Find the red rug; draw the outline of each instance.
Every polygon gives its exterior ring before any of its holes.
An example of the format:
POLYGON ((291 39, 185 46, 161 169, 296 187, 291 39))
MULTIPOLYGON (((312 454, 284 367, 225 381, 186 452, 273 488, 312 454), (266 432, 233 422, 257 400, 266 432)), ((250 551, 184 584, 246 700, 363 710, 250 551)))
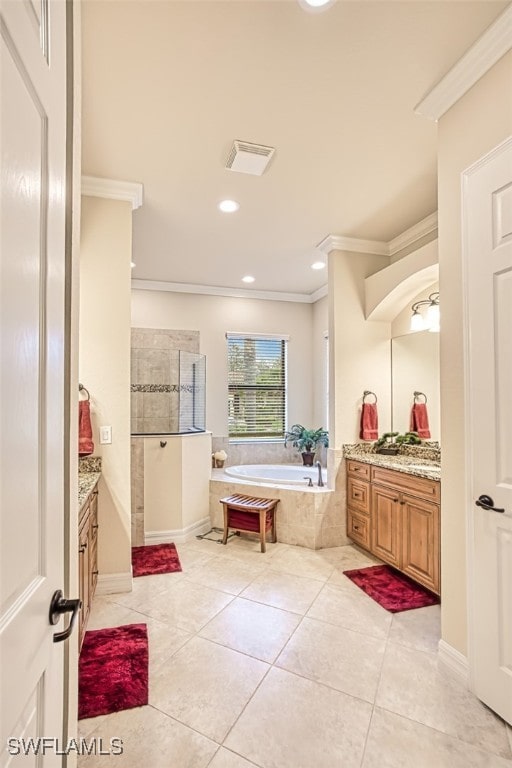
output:
POLYGON ((439 597, 403 574, 386 565, 379 565, 358 569, 350 570, 342 572, 367 594, 389 612, 397 612, 434 605, 440 602, 439 597))
POLYGON ((175 545, 171 543, 153 545, 136 547, 132 547, 132 572, 134 577, 167 573, 178 572, 182 570, 178 554, 175 545))
POLYGON ((148 704, 148 641, 146 624, 131 624, 118 627, 89 631, 85 633, 79 660, 79 707, 78 718, 82 719, 111 713, 148 704))

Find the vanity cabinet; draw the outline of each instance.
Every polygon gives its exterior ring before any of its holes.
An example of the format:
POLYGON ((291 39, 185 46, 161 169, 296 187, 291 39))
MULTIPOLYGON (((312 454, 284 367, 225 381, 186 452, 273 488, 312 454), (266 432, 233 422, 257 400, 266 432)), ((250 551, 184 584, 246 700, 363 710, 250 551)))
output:
POLYGON ((347 535, 363 547, 369 550, 370 546, 370 466, 356 461, 347 461, 347 535))
POLYGON ((349 460, 347 464, 347 535, 355 542, 382 560, 405 573, 413 579, 437 594, 440 592, 440 482, 395 470, 349 460))
POLYGON ((82 608, 79 615, 79 648, 81 646, 96 587, 98 574, 97 561, 98 517, 98 486, 96 485, 80 510, 79 518, 79 596, 82 602, 82 608))

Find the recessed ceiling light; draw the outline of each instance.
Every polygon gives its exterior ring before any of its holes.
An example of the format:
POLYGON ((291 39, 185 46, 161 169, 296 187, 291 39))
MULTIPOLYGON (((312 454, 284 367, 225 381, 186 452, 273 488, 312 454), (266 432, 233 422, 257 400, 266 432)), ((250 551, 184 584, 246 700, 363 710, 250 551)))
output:
POLYGON ((256 280, 255 279, 253 276, 249 275, 242 277, 242 281, 246 283, 252 283, 256 280))
POLYGON ((325 262, 321 261, 316 261, 318 262, 314 262, 311 266, 311 268, 315 270, 319 270, 325 268, 326 265, 325 262))
POLYGON ((229 213, 237 211, 240 207, 239 203, 233 200, 224 200, 219 203, 218 208, 223 212, 229 213))
POLYGON ((131 261, 131 267, 132 269, 135 268, 136 264, 135 262, 131 261))
POLYGON ((308 11, 313 12, 317 11, 326 10, 330 6, 334 4, 335 0, 298 0, 302 8, 308 11))
POLYGON ((299 0, 299 4, 308 11, 315 11, 324 10, 330 5, 334 4, 335 0, 299 0))

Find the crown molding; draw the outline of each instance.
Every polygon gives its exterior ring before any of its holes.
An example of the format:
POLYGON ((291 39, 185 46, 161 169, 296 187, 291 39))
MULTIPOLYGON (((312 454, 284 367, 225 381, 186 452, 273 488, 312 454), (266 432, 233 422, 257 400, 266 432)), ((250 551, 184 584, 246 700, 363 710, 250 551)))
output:
MULTIPOLYGON (((177 283, 162 281, 155 281, 132 278, 131 283, 132 289, 137 290, 159 291, 228 297, 237 298, 304 303, 313 303, 319 299, 315 298, 317 292, 310 294, 280 292, 276 291, 258 291, 249 289, 212 286, 195 284, 177 283)), ((327 293, 327 286, 323 295, 327 293)))
POLYGON ((311 294, 310 295, 310 299, 311 303, 314 303, 328 295, 328 286, 329 285, 325 284, 311 294))
POLYGON ((396 237, 388 243, 388 254, 392 256, 407 247, 413 245, 424 237, 434 232, 437 232, 438 226, 438 216, 437 211, 431 214, 396 237))
POLYGON ((143 202, 143 185, 140 183, 124 181, 88 176, 82 176, 81 185, 81 191, 82 195, 111 199, 130 202, 133 210, 142 206, 143 202))
POLYGON ((366 240, 335 235, 329 235, 316 247, 327 254, 332 250, 341 250, 362 253, 368 253, 385 256, 392 256, 405 248, 413 245, 429 234, 437 231, 438 225, 438 215, 436 211, 400 234, 389 242, 366 240))
POLYGON ((502 57, 512 48, 512 3, 503 12, 487 29, 448 72, 414 108, 415 113, 436 121, 441 117, 502 57))
POLYGON ((356 238, 334 235, 329 235, 316 246, 316 247, 326 254, 334 250, 341 250, 362 253, 369 253, 386 256, 389 255, 388 244, 382 241, 364 240, 356 238))

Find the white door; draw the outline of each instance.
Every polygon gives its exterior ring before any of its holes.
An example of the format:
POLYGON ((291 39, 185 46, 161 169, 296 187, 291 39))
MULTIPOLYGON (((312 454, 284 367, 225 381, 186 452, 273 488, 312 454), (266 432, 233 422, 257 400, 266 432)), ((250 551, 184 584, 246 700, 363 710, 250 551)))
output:
POLYGON ((66 136, 66 4, 60 0, 0 0, 1 147, 0 376, 0 673, 1 677, 0 744, 0 765, 60 765, 62 760, 51 740, 63 739, 63 643, 53 643, 53 634, 64 627, 63 616, 55 627, 49 623, 49 607, 53 593, 64 585, 64 322, 66 136), (47 737, 47 743, 26 747, 28 737, 47 737), (20 760, 15 754, 27 750, 29 754, 20 760))
POLYGON ((508 722, 512 724, 512 138, 469 169, 464 175, 464 220, 468 334, 467 357, 470 440, 469 450, 471 489, 469 528, 470 542, 469 563, 470 585, 470 669, 473 689, 477 696, 508 722))

